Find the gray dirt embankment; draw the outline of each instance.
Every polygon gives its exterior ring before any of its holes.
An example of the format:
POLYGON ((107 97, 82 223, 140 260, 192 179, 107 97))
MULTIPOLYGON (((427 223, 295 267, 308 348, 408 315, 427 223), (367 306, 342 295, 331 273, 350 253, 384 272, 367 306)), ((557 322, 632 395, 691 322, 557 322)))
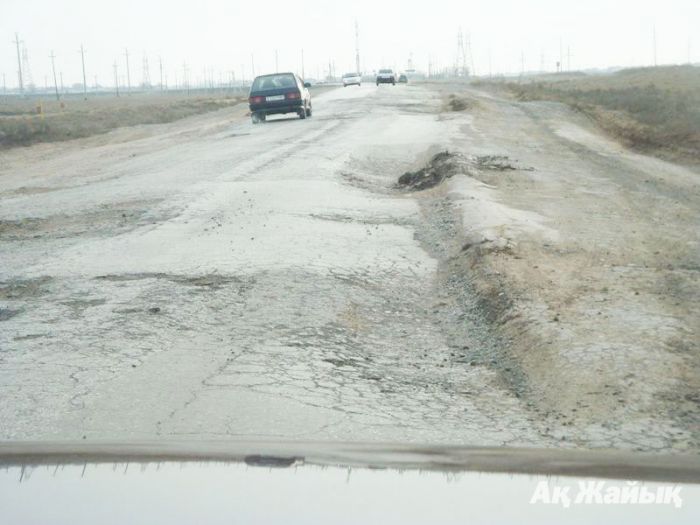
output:
POLYGON ((463 122, 460 136, 439 148, 451 152, 434 155, 423 168, 403 174, 396 186, 413 193, 421 204, 425 222, 420 236, 426 247, 442 245, 443 249, 430 251, 439 260, 442 288, 453 302, 469 296, 469 305, 462 307, 490 325, 495 344, 485 345, 480 353, 465 351, 465 358, 475 365, 491 367, 515 396, 523 400, 543 435, 566 446, 615 448, 678 453, 700 449, 700 404, 696 393, 700 387, 700 322, 699 175, 690 170, 633 153, 602 137, 586 120, 557 104, 519 104, 469 90, 466 100, 478 100, 465 111, 444 113, 444 119, 463 122))

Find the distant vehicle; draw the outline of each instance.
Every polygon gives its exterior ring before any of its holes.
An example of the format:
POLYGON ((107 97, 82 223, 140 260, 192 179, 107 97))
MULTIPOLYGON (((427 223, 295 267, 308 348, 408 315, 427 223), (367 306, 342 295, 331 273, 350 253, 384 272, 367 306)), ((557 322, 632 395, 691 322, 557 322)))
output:
POLYGON ((346 87, 350 85, 354 85, 361 86, 362 77, 360 73, 345 73, 342 78, 343 86, 346 87))
POLYGON ((268 115, 279 114, 297 113, 301 119, 312 116, 312 107, 311 96, 308 90, 310 84, 305 82, 296 74, 288 72, 258 76, 254 79, 249 95, 249 106, 253 124, 265 121, 268 115))
POLYGON ((376 85, 383 83, 390 83, 394 86, 396 82, 396 78, 394 73, 392 69, 380 69, 377 75, 376 80, 376 85))
POLYGON ((399 77, 398 82, 401 83, 408 83, 408 78, 405 74, 401 74, 399 77))

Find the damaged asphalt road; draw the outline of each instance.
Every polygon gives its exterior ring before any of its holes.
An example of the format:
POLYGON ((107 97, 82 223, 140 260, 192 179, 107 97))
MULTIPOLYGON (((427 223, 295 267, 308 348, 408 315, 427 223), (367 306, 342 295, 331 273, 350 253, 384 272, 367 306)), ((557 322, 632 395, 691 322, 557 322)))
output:
POLYGON ((404 89, 396 101, 385 90, 370 88, 354 91, 335 90, 319 98, 312 120, 282 120, 254 127, 221 113, 207 118, 221 121, 213 133, 192 139, 184 128, 197 125, 197 119, 165 126, 152 136, 113 143, 100 137, 79 142, 82 147, 40 146, 48 152, 37 159, 19 158, 2 172, 3 267, 0 299, 14 315, 2 321, 0 434, 3 439, 57 438, 252 437, 542 445, 543 441, 515 394, 500 386, 499 374, 473 360, 497 346, 486 328, 477 324, 449 337, 443 332, 444 321, 479 323, 478 319, 464 319, 463 307, 442 296, 436 277, 437 261, 416 238, 421 212, 416 202, 392 190, 400 170, 415 163, 404 151, 428 151, 447 131, 436 119, 436 102, 422 89, 404 89))
POLYGON ((470 258, 475 253, 507 254, 515 241, 486 229, 470 231, 452 182, 490 184, 501 174, 537 173, 537 162, 507 158, 499 148, 471 153, 464 148, 466 115, 442 116, 443 96, 425 87, 410 86, 329 91, 316 99, 311 120, 279 119, 257 127, 224 111, 169 124, 116 132, 119 141, 106 136, 6 152, 0 171, 0 393, 0 439, 272 438, 526 446, 614 446, 658 450, 681 442, 635 439, 595 430, 575 441, 570 418, 549 406, 549 396, 533 386, 533 374, 513 350, 512 334, 501 329, 497 318, 512 296, 484 293, 470 258))

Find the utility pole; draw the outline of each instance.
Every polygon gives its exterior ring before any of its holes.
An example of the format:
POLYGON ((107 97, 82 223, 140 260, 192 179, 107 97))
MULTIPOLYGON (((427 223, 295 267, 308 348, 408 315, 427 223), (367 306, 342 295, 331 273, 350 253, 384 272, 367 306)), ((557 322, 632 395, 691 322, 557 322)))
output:
POLYGON ((255 54, 251 53, 251 78, 255 79, 255 68, 254 55, 255 54))
POLYGON ((84 96, 84 100, 87 100, 87 88, 86 77, 85 68, 84 53, 84 49, 82 43, 80 49, 82 65, 83 80, 84 96))
POLYGON ((688 65, 692 65, 692 42, 691 38, 688 38, 688 45, 687 56, 688 54, 687 61, 688 65))
POLYGON ((58 102, 60 99, 58 88, 58 84, 57 79, 55 67, 55 56, 53 51, 52 49, 50 56, 53 74, 54 83, 56 99, 58 102))
POLYGON ((164 89, 163 78, 163 68, 162 59, 159 55, 159 63, 160 83, 160 89, 161 93, 162 93, 164 89))
POLYGON ((560 37, 559 48, 559 53, 558 72, 562 72, 563 68, 564 61, 563 56, 563 41, 560 37))
POLYGON ((127 94, 130 94, 131 91, 130 76, 129 55, 127 47, 126 49, 125 47, 126 66, 127 82, 127 94))
POLYGON ((3 78, 3 97, 6 102, 7 100, 7 94, 6 81, 6 77, 5 73, 2 74, 3 78))
POLYGON ((142 89, 146 90, 151 88, 150 75, 150 68, 147 54, 144 52, 142 60, 142 89))
POLYGON ((469 73, 470 76, 476 76, 477 72, 476 73, 475 63, 473 57, 472 49, 471 34, 467 32, 466 37, 466 52, 465 56, 468 57, 470 70, 469 73))
POLYGON ((356 53, 355 57, 356 67, 356 73, 361 75, 360 64, 359 39, 359 28, 357 18, 355 21, 355 41, 356 53))
POLYGON ((23 95, 24 93, 24 89, 22 73, 22 67, 20 49, 20 43, 19 38, 17 33, 15 33, 15 41, 17 53, 18 67, 18 77, 20 94, 23 95))
POLYGON ((455 76, 460 77, 467 76, 467 65, 466 50, 463 33, 460 26, 458 30, 457 41, 457 50, 455 66, 455 76))
POLYGON ((302 47, 301 52, 301 76, 303 80, 305 77, 305 72, 304 55, 304 51, 302 47))
POLYGON ((62 72, 59 72, 60 83, 61 89, 61 93, 64 94, 65 94, 64 84, 63 80, 63 76, 62 72))
POLYGON ((114 75, 115 84, 116 96, 118 97, 120 96, 119 91, 119 87, 118 68, 118 64, 116 60, 115 61, 113 65, 114 75))
POLYGON ((567 46, 567 71, 571 71, 571 51, 570 46, 567 46))
POLYGON ((187 93, 188 97, 190 93, 190 87, 188 77, 188 68, 186 63, 187 62, 183 63, 183 84, 186 88, 187 93))

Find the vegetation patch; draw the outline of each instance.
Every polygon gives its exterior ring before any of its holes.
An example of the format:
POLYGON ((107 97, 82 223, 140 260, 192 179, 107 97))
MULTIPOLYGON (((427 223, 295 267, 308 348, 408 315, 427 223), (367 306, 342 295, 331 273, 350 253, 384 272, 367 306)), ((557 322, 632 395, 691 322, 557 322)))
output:
POLYGON ((559 79, 549 76, 545 81, 533 76, 520 82, 496 81, 481 81, 478 86, 505 89, 520 100, 527 101, 551 100, 567 104, 591 117, 605 130, 629 146, 642 151, 697 160, 700 156, 700 68, 691 66, 675 66, 626 70, 610 75, 580 75, 559 79))
POLYGON ((243 99, 237 96, 201 97, 178 97, 165 95, 137 96, 131 97, 98 97, 88 100, 75 100, 56 102, 31 101, 18 98, 0 105, 0 150, 18 146, 27 146, 35 143, 63 141, 100 134, 117 128, 145 124, 157 124, 170 122, 187 117, 238 105, 243 99))

